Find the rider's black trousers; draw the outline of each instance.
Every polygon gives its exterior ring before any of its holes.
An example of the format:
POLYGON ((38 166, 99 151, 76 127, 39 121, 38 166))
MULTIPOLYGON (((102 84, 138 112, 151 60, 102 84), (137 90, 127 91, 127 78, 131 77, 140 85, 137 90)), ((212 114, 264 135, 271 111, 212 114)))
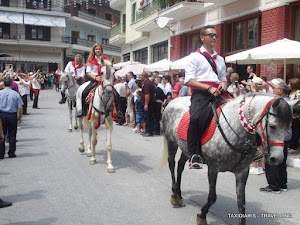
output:
POLYGON ((93 88, 97 86, 98 81, 91 81, 83 91, 82 94, 82 109, 83 115, 86 115, 87 108, 87 104, 86 104, 85 100, 89 93, 92 89, 93 88))

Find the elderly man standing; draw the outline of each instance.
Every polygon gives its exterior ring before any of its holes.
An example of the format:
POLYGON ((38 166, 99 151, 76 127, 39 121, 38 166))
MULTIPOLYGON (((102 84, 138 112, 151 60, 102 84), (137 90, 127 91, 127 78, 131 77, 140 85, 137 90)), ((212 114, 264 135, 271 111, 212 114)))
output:
MULTIPOLYGON (((286 167, 287 167, 286 163, 287 157, 287 150, 292 133, 291 127, 285 135, 284 148, 284 157, 283 161, 280 165, 274 166, 271 165, 266 161, 265 165, 267 182, 268 182, 268 186, 264 188, 260 188, 260 191, 265 192, 281 193, 283 191, 287 191, 287 172, 286 167)), ((287 84, 282 79, 278 78, 277 79, 273 79, 270 83, 270 84, 273 88, 273 93, 283 98, 284 100, 289 101, 289 97, 288 96, 289 92, 289 88, 287 84)))
MULTIPOLYGON (((8 154, 10 159, 16 157, 15 150, 16 152, 16 141, 17 123, 18 119, 20 124, 22 120, 22 113, 23 109, 22 108, 23 102, 18 92, 12 90, 12 85, 13 81, 11 77, 6 76, 3 81, 4 81, 5 89, 0 92, 0 118, 2 121, 3 132, 5 135, 8 131, 9 149, 8 154), (19 120, 17 117, 17 113, 19 110, 19 120)), ((5 142, 1 140, 0 145, 0 159, 3 159, 5 154, 5 142)))

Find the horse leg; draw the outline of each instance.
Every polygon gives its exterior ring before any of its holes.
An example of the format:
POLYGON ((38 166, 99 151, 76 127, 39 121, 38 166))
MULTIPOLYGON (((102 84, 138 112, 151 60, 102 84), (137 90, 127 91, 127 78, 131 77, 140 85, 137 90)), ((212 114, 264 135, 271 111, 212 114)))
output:
POLYGON ((94 129, 94 124, 92 123, 91 131, 92 131, 91 139, 92 149, 91 153, 90 164, 92 165, 96 164, 95 153, 95 148, 97 144, 97 129, 94 129))
POLYGON ((84 152, 85 148, 84 150, 84 146, 83 131, 83 123, 82 118, 79 118, 79 122, 80 136, 80 143, 78 149, 80 152, 84 152))
MULTIPOLYGON (((78 122, 77 113, 77 109, 75 105, 74 107, 75 111, 74 109, 75 113, 74 115, 75 119, 75 124, 74 129, 77 130, 78 128, 78 122)), ((74 101, 75 103, 76 105, 76 101, 74 101)))
MULTIPOLYGON (((238 173, 235 173, 236 179, 236 186, 237 200, 239 212, 240 215, 244 215, 245 213, 245 188, 248 177, 248 169, 245 170, 238 173)), ((245 218, 241 217, 243 218, 239 218, 239 224, 241 225, 245 225, 246 223, 245 218)))
POLYGON ((197 224, 200 225, 206 225, 207 223, 206 218, 206 214, 207 214, 210 207, 215 203, 217 198, 216 193, 216 185, 217 177, 218 173, 216 169, 215 169, 210 166, 208 166, 208 172, 209 188, 209 192, 208 199, 207 203, 203 206, 201 210, 201 214, 197 214, 197 224))
POLYGON ((88 142, 86 155, 87 157, 91 157, 92 155, 92 151, 91 149, 92 143, 93 127, 92 128, 93 124, 94 123, 92 123, 88 130, 88 142))
MULTIPOLYGON (((184 169, 185 164, 188 159, 188 158, 182 151, 180 159, 178 162, 177 175, 177 181, 173 183, 172 189, 174 194, 171 197, 171 202, 173 206, 184 207, 186 206, 181 194, 181 183, 182 173, 184 169)), ((173 177, 172 178, 173 180, 173 177)))
POLYGON ((169 168, 171 173, 172 183, 172 190, 173 194, 171 196, 171 204, 174 206, 178 206, 181 204, 177 201, 179 201, 179 197, 177 191, 176 192, 177 186, 175 174, 175 167, 176 163, 175 158, 177 151, 178 147, 177 143, 169 141, 165 136, 164 140, 165 144, 164 142, 165 147, 167 144, 168 154, 168 158, 169 168))
POLYGON ((108 129, 106 126, 106 141, 107 157, 107 172, 110 173, 114 173, 115 171, 115 170, 112 164, 111 155, 112 146, 111 139, 112 127, 113 125, 111 117, 110 119, 107 120, 109 120, 109 124, 111 129, 108 129))
POLYGON ((69 127, 68 131, 71 132, 72 132, 72 101, 70 101, 68 100, 69 115, 69 127))

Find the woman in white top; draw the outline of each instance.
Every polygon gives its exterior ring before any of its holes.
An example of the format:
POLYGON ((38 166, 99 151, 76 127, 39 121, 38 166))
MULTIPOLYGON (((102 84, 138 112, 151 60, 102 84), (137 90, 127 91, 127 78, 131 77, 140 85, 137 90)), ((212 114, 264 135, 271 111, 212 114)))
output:
POLYGON ((93 46, 91 53, 89 55, 87 62, 86 72, 87 76, 91 78, 88 85, 86 87, 82 93, 81 106, 81 108, 79 104, 78 109, 82 108, 83 109, 78 111, 77 117, 82 117, 86 115, 86 106, 85 99, 92 88, 93 88, 99 84, 100 84, 101 78, 101 58, 103 57, 104 60, 109 60, 107 57, 103 56, 103 48, 101 44, 96 42, 93 46))

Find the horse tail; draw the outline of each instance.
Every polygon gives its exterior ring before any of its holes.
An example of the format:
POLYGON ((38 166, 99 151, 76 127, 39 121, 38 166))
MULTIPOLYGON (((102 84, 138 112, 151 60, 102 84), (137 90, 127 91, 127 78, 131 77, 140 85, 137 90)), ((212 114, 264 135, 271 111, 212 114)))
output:
POLYGON ((159 170, 163 170, 162 169, 166 164, 168 160, 168 146, 166 137, 164 134, 164 148, 162 158, 160 163, 159 170))

